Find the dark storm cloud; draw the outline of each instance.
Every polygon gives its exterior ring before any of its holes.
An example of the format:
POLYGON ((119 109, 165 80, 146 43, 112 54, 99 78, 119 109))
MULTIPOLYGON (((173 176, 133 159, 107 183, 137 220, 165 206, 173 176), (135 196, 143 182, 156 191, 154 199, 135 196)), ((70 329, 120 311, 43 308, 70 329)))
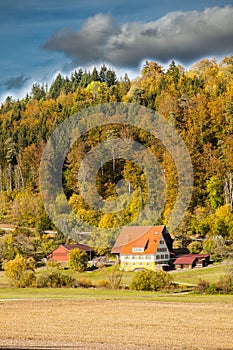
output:
POLYGON ((68 29, 65 29, 57 33, 44 44, 44 48, 50 50, 63 52, 69 57, 82 64, 95 61, 103 58, 106 54, 105 52, 106 44, 111 36, 117 34, 118 29, 114 22, 113 18, 110 15, 98 14, 93 17, 88 18, 83 25, 80 31, 74 32, 68 29))
POLYGON ((99 61, 105 61, 118 66, 137 66, 143 59, 148 58, 166 62, 172 59, 177 59, 182 62, 190 62, 202 56, 231 54, 233 50, 233 6, 229 6, 208 8, 201 12, 196 11, 180 12, 182 11, 172 12, 157 20, 145 23, 139 22, 132 22, 123 24, 119 26, 116 25, 111 15, 99 14, 93 17, 88 18, 79 31, 73 31, 66 29, 58 32, 46 42, 44 46, 47 50, 58 51, 62 52, 79 64, 84 64, 99 61))
POLYGON ((21 74, 20 76, 14 77, 11 78, 4 82, 3 82, 2 86, 3 84, 7 90, 16 89, 22 88, 29 79, 29 78, 21 74))

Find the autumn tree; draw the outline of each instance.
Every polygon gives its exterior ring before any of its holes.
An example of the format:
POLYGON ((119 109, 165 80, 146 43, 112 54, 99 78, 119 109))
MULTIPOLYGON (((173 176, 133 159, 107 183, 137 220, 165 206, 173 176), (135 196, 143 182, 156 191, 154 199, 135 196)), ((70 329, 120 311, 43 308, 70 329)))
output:
POLYGON ((88 261, 88 256, 86 252, 77 248, 70 250, 69 259, 69 267, 75 271, 82 272, 86 270, 88 261))
POLYGON ((34 268, 35 267, 33 259, 27 259, 22 256, 18 254, 14 259, 3 263, 3 267, 5 271, 5 273, 11 284, 15 287, 19 287, 19 288, 32 286, 35 281, 35 277, 34 268))

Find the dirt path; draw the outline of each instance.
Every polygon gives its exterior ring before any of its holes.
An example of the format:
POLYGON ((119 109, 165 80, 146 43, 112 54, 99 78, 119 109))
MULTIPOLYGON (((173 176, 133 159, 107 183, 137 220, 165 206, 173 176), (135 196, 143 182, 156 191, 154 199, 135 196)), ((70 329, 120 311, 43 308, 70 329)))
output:
POLYGON ((112 349, 127 349, 190 350, 228 350, 233 349, 233 304, 226 304, 163 303, 140 301, 87 301, 65 300, 6 300, 0 302, 0 348, 6 347, 14 349, 20 348, 49 349, 112 349))

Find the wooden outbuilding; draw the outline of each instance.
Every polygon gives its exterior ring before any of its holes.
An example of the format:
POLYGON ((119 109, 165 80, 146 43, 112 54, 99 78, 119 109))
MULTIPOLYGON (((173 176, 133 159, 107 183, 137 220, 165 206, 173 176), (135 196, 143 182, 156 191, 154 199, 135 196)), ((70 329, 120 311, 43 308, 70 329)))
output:
POLYGON ((182 268, 180 269, 187 268, 194 268, 196 264, 197 258, 194 256, 184 255, 179 257, 175 260, 174 264, 176 268, 182 268))
POLYGON ((208 266, 210 262, 210 256, 207 254, 186 254, 179 256, 174 262, 175 267, 183 269, 183 268, 187 268, 202 267, 208 266))
POLYGON ((49 257, 51 259, 62 262, 68 262, 69 260, 69 255, 71 250, 75 249, 79 249, 86 252, 88 255, 90 260, 92 259, 94 252, 92 248, 86 245, 82 244, 70 244, 66 245, 61 245, 52 252, 49 257))

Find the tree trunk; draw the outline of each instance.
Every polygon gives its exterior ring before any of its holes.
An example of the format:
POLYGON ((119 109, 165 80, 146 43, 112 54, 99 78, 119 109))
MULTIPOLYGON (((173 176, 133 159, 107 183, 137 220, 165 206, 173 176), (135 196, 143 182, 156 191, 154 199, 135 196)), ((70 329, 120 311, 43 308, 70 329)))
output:
POLYGON ((225 177, 224 190, 225 203, 228 204, 230 204, 231 212, 233 209, 233 173, 228 172, 225 177))

